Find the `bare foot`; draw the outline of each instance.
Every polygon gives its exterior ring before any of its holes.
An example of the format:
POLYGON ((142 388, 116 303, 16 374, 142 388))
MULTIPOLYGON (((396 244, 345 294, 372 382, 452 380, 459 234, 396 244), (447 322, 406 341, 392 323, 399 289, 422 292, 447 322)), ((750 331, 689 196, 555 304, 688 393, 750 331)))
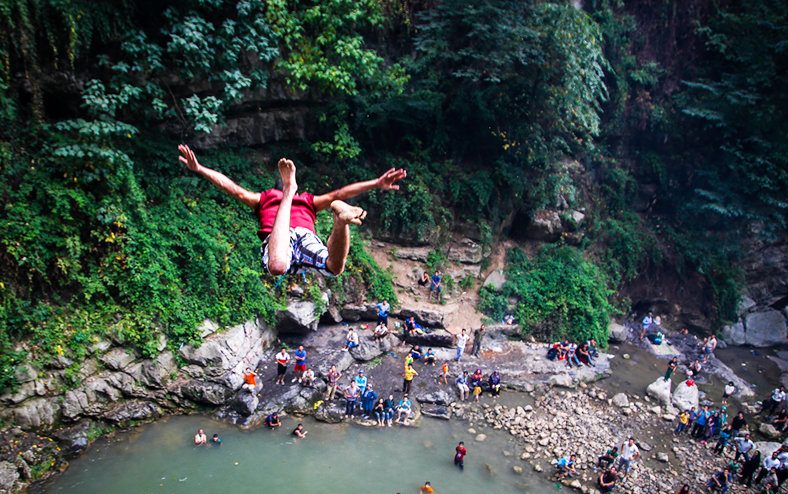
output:
POLYGON ((331 203, 330 206, 334 214, 335 221, 338 221, 345 224, 350 224, 361 225, 367 214, 367 212, 361 208, 350 205, 342 201, 336 200, 331 203))
POLYGON ((283 158, 278 161, 278 166, 283 186, 282 188, 283 192, 291 192, 295 194, 297 190, 296 175, 296 168, 292 160, 283 158))

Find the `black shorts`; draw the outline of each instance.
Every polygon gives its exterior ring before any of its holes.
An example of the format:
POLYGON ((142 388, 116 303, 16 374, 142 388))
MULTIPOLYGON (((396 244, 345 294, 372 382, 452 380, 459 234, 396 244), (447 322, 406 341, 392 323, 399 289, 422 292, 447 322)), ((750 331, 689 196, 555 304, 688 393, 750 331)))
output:
POLYGON ((284 375, 286 372, 287 366, 277 362, 277 375, 284 375))

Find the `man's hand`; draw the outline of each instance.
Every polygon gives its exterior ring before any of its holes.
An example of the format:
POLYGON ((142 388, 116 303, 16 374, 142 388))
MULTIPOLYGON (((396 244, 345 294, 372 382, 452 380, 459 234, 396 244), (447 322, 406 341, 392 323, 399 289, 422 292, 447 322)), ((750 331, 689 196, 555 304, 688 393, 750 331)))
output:
POLYGON ((182 144, 178 146, 180 154, 179 161, 190 170, 196 172, 198 171, 201 165, 199 163, 194 153, 187 145, 182 144))
POLYGON ((399 190, 400 186, 394 183, 407 177, 407 171, 401 168, 397 169, 392 167, 377 179, 377 188, 384 190, 399 190))

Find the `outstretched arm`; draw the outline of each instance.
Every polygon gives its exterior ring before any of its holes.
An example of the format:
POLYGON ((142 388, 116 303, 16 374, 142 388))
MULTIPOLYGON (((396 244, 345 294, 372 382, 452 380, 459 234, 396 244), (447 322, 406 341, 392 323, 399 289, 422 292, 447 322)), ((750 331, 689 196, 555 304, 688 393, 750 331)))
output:
POLYGON ((198 161, 194 153, 188 146, 182 144, 178 146, 180 154, 179 161, 190 170, 200 175, 208 180, 225 193, 245 204, 254 210, 257 207, 260 197, 259 193, 252 192, 240 186, 221 173, 201 165, 198 161))
POLYGON ((391 168, 377 179, 353 183, 331 192, 314 197, 314 204, 317 211, 327 209, 334 200, 347 200, 374 189, 391 190, 399 190, 399 185, 395 183, 407 177, 407 170, 391 168))

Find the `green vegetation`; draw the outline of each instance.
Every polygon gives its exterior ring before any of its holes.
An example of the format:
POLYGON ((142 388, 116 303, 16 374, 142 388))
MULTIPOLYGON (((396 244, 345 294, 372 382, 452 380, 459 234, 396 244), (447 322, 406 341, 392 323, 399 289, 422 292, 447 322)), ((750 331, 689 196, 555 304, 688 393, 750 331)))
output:
POLYGON ((603 345, 607 343, 607 327, 611 316, 615 312, 609 301, 612 292, 604 271, 592 262, 584 258, 579 250, 566 246, 554 246, 543 249, 533 260, 517 249, 510 250, 507 255, 506 282, 500 292, 488 287, 482 287, 480 305, 483 311, 494 320, 500 321, 505 313, 512 313, 522 328, 523 334, 531 334, 545 340, 567 337, 575 341, 583 341, 593 338, 603 345), (509 306, 509 299, 517 300, 513 307, 509 306))

